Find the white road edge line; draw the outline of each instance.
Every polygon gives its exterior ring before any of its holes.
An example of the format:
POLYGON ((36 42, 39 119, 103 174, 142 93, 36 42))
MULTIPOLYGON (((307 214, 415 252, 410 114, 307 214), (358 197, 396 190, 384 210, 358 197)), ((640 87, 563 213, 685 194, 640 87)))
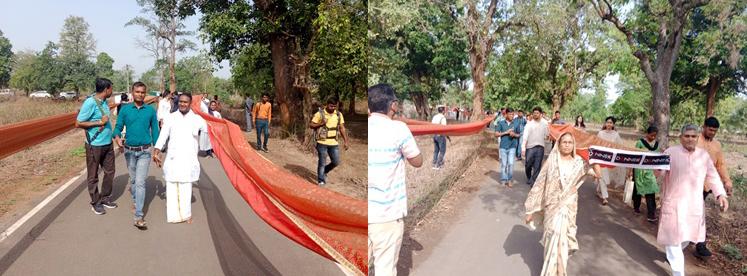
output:
POLYGON ((0 242, 4 241, 7 238, 15 231, 23 225, 27 221, 42 209, 58 195, 78 179, 86 173, 86 169, 83 169, 78 175, 72 178, 67 182, 46 198, 25 215, 15 223, 7 229, 0 234, 0 242))
POLYGON ((350 271, 346 268, 340 264, 336 262, 334 262, 340 269, 345 275, 350 276, 354 276, 355 274, 350 271))

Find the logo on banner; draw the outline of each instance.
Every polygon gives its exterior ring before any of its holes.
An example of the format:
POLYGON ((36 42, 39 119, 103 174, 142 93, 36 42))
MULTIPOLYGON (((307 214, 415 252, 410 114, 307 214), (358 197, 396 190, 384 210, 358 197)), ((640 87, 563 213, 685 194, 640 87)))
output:
POLYGON ((615 161, 616 163, 625 164, 639 164, 643 156, 639 154, 630 154, 618 153, 615 157, 615 161))
POLYGON ((608 162, 612 162, 613 158, 613 153, 609 151, 605 151, 597 149, 591 148, 589 150, 589 159, 594 159, 608 162))

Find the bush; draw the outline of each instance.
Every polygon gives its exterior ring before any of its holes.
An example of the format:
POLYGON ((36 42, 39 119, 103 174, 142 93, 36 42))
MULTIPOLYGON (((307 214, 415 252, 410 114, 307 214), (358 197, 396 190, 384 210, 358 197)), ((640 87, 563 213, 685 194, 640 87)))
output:
POLYGON ((740 250, 735 246, 731 244, 725 244, 721 249, 722 252, 728 257, 732 260, 742 260, 743 256, 740 250))

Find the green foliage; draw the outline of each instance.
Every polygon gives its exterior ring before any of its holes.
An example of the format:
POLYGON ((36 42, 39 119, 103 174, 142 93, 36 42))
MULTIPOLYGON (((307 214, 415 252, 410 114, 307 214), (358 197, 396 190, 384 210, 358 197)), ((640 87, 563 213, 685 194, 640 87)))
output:
POLYGON ((110 57, 106 52, 102 52, 97 55, 96 61, 96 77, 102 77, 112 79, 114 78, 114 74, 113 65, 114 61, 112 57, 110 57))
POLYGON ((82 145, 81 147, 78 147, 71 150, 70 153, 73 156, 80 157, 84 157, 85 155, 85 149, 82 145))
POLYGON ((89 25, 82 17, 70 16, 65 20, 60 36, 60 60, 62 69, 64 73, 65 87, 72 89, 77 92, 83 91, 88 92, 93 91, 93 85, 96 73, 96 65, 90 59, 95 51, 95 41, 92 34, 88 31, 89 25))
POLYGON ((336 0, 338 1, 328 1, 320 3, 318 7, 318 17, 314 20, 313 25, 316 30, 314 48, 310 56, 311 75, 319 85, 318 97, 321 101, 331 95, 338 95, 343 99, 355 98, 355 93, 362 90, 367 76, 367 61, 366 57, 367 43, 365 36, 367 30, 366 13, 366 1, 336 0))
MULTIPOLYGON (((397 0, 371 1, 372 12, 369 18, 369 42, 368 85, 385 82, 393 85, 401 98, 408 99, 422 95, 426 100, 437 101, 441 99, 449 86, 470 79, 467 64, 467 36, 457 16, 465 11, 458 1, 450 1, 437 3, 427 2, 403 3, 397 0), (409 11, 404 8, 409 6, 414 9, 409 11), (388 15, 394 15, 397 17, 389 19, 388 15)), ((458 89, 451 92, 463 92, 467 89, 458 89)))
POLYGON ((14 58, 15 60, 13 68, 13 73, 9 81, 10 86, 27 92, 27 94, 31 91, 37 88, 35 69, 37 58, 36 54, 29 52, 18 52, 14 58))
POLYGON ((179 60, 176 64, 175 72, 177 81, 177 91, 185 91, 194 93, 199 92, 206 92, 208 86, 212 79, 213 65, 209 58, 204 54, 188 57, 179 60))
POLYGON ((743 256, 739 248, 731 244, 725 244, 721 249, 722 252, 728 257, 732 260, 733 260, 737 261, 742 260, 743 256))
POLYGON ((3 36, 3 33, 0 29, 0 87, 6 87, 11 77, 11 73, 13 62, 13 57, 12 46, 9 40, 3 36))
POLYGON ((232 57, 231 62, 231 81, 236 88, 244 95, 250 95, 256 99, 264 92, 272 91, 273 87, 273 77, 272 64, 270 60, 270 54, 269 45, 265 44, 250 44, 245 47, 236 55, 232 57))
POLYGON ((610 113, 606 105, 606 94, 605 87, 599 82, 594 93, 590 93, 584 94, 580 93, 577 96, 561 109, 561 117, 568 122, 575 122, 576 117, 579 115, 583 116, 584 121, 587 125, 590 122, 601 123, 608 116, 613 114, 617 117, 618 116, 616 112, 610 113))

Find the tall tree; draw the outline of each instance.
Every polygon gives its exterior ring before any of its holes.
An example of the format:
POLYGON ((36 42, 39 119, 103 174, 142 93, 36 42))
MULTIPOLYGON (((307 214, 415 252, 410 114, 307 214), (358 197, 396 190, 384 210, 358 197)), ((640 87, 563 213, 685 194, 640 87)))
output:
POLYGON ((313 21, 318 15, 318 8, 320 1, 280 0, 237 1, 220 0, 185 4, 181 9, 185 16, 194 14, 198 9, 204 15, 201 19, 201 30, 205 33, 211 49, 211 55, 218 60, 230 59, 244 48, 253 43, 269 45, 273 72, 273 84, 275 98, 280 110, 279 118, 286 133, 305 133, 307 121, 303 115, 311 111, 304 107, 311 101, 307 92, 293 85, 300 73, 309 73, 308 67, 304 68, 308 63, 308 55, 313 49, 312 37, 314 32, 313 21))
POLYGON ((103 77, 111 79, 114 77, 114 72, 113 65, 114 61, 113 58, 106 53, 102 52, 97 55, 96 62, 96 75, 99 77, 103 77))
POLYGON ((230 59, 231 69, 231 82, 242 94, 252 96, 256 101, 262 93, 273 91, 273 71, 270 56, 269 44, 261 44, 253 43, 246 46, 230 59))
POLYGON ((621 20, 609 0, 590 0, 601 19, 610 22, 617 30, 625 35, 625 40, 630 47, 634 55, 639 61, 639 65, 651 87, 652 95, 652 111, 654 125, 660 130, 657 137, 663 147, 667 147, 670 127, 670 78, 678 57, 684 34, 683 30, 689 19, 688 14, 694 9, 706 4, 708 0, 669 0, 666 4, 662 1, 642 2, 636 2, 627 24, 621 20))
POLYGON ((12 45, 9 40, 4 36, 2 31, 0 29, 0 87, 7 87, 9 81, 11 77, 11 71, 13 62, 13 58, 12 45))
POLYGON ((35 67, 37 56, 35 53, 28 51, 21 51, 14 56, 13 73, 10 79, 9 83, 11 87, 25 91, 27 96, 33 90, 38 88, 37 84, 37 80, 35 72, 35 67))
MULTIPOLYGON (((139 47, 145 49, 154 60, 154 65, 157 69, 159 80, 159 91, 164 93, 165 89, 164 65, 167 64, 165 57, 167 55, 166 40, 161 37, 165 32, 161 23, 158 18, 153 15, 148 18, 139 16, 132 19, 125 24, 125 27, 135 25, 140 26, 144 29, 146 34, 145 38, 136 38, 135 44, 139 47)), ((153 14, 151 8, 143 2, 140 6, 144 7, 140 12, 153 14)))
POLYGON ((494 44, 504 31, 515 26, 523 26, 523 23, 516 21, 512 21, 514 14, 512 9, 507 2, 498 3, 498 0, 491 0, 485 8, 481 0, 470 0, 466 1, 467 11, 464 24, 469 44, 468 53, 471 73, 473 84, 473 104, 472 113, 477 116, 472 116, 472 120, 481 120, 483 115, 484 94, 486 66, 489 64, 491 55, 494 51, 494 44))
POLYGON ((95 52, 95 41, 92 34, 89 31, 89 25, 82 17, 70 16, 65 20, 60 36, 60 54, 65 72, 66 84, 70 86, 75 92, 79 92, 83 89, 87 88, 91 89, 95 75, 95 65, 89 60, 95 52))
MULTIPOLYGON (((162 49, 165 53, 169 68, 169 89, 172 93, 176 91, 177 84, 175 67, 176 63, 176 53, 185 51, 189 49, 195 49, 195 43, 182 37, 189 37, 194 35, 194 32, 186 30, 186 26, 181 22, 182 18, 180 14, 182 5, 191 4, 193 1, 163 0, 137 0, 138 4, 142 7, 144 12, 154 12, 158 19, 158 25, 157 32, 161 39, 165 42, 162 49)), ((150 25, 146 26, 149 20, 141 17, 137 17, 129 22, 143 26, 148 33, 154 28, 150 25)), ((158 41, 154 42, 158 45, 158 41)))
POLYGON ((744 51, 747 47, 747 1, 713 0, 706 6, 696 8, 691 16, 692 23, 687 30, 687 34, 683 39, 681 58, 677 61, 672 76, 672 82, 677 85, 682 86, 685 93, 679 94, 674 94, 672 100, 673 104, 685 100, 695 98, 704 105, 706 109, 705 116, 713 116, 717 100, 727 98, 737 92, 745 84, 747 62, 743 57, 744 51))

